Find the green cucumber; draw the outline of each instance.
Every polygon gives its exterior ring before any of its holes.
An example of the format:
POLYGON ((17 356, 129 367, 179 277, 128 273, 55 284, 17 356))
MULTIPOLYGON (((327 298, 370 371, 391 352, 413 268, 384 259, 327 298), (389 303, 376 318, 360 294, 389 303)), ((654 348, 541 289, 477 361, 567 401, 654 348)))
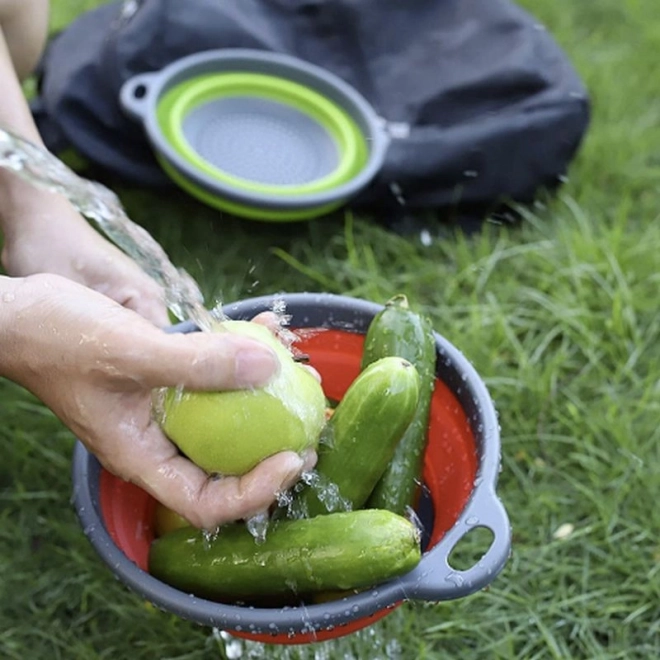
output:
POLYGON ((420 390, 417 409, 411 422, 397 446, 393 457, 376 486, 367 503, 368 507, 385 509, 404 515, 409 507, 414 506, 419 483, 422 476, 424 453, 426 449, 431 399, 436 377, 436 346, 432 327, 429 320, 411 310, 405 295, 399 294, 390 299, 383 310, 376 315, 370 324, 366 335, 361 367, 365 369, 375 362, 387 356, 397 356, 411 362, 416 368, 420 377, 420 390))
POLYGON ((289 511, 290 517, 311 517, 335 510, 359 509, 363 506, 393 456, 396 446, 416 411, 419 394, 419 376, 414 366, 406 360, 396 357, 387 357, 373 363, 359 374, 351 384, 322 430, 318 452, 318 461, 315 469, 318 483, 305 486, 295 497, 289 511))
POLYGON ((417 565, 421 557, 418 529, 407 519, 387 511, 364 510, 330 514, 310 519, 284 520, 272 525, 262 543, 257 543, 244 524, 236 523, 221 527, 217 535, 210 540, 201 530, 188 527, 167 533, 150 544, 149 571, 154 577, 182 591, 213 600, 247 600, 288 594, 305 595, 317 592, 353 589, 371 586, 406 573, 417 565))

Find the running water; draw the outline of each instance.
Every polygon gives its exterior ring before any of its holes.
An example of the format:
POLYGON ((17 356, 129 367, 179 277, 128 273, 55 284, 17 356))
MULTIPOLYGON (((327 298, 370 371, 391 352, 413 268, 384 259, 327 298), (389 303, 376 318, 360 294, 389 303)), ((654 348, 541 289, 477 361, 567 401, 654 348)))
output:
POLYGON ((220 660, 365 660, 403 660, 410 657, 397 638, 401 629, 408 626, 405 622, 405 613, 398 609, 383 620, 350 635, 309 644, 275 645, 236 637, 227 632, 214 628, 210 636, 217 646, 220 660))
POLYGON ((278 499, 278 505, 286 514, 286 518, 297 519, 308 517, 308 512, 303 498, 295 497, 306 488, 310 488, 329 513, 336 512, 345 512, 353 510, 351 502, 342 496, 337 485, 315 470, 311 470, 302 474, 299 482, 295 485, 290 493, 281 495, 278 499))
POLYGON ((94 222, 103 233, 130 257, 163 288, 167 307, 179 320, 192 320, 201 330, 209 330, 221 313, 217 306, 213 313, 205 308, 202 294, 196 282, 185 270, 175 268, 158 242, 144 229, 130 220, 116 195, 103 185, 81 178, 56 157, 43 148, 0 128, 0 166, 11 170, 28 182, 39 187, 65 196, 80 213, 94 222))

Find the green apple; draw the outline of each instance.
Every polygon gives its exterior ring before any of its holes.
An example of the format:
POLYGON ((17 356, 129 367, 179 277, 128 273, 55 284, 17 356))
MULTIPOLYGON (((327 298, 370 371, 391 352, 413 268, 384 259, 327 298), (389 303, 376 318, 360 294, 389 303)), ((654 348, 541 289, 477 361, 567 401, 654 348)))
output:
POLYGON ((156 506, 154 514, 154 534, 158 537, 180 528, 190 526, 190 523, 182 516, 166 506, 159 502, 156 502, 156 506))
POLYGON ((325 420, 326 401, 320 383, 308 370, 294 360, 290 351, 264 326, 258 323, 232 320, 219 324, 218 331, 239 333, 259 340, 273 348, 280 361, 280 372, 261 388, 212 392, 168 389, 158 415, 158 420, 164 432, 188 458, 208 472, 224 475, 243 475, 265 458, 283 450, 290 450, 300 453, 309 448, 316 448, 325 420))

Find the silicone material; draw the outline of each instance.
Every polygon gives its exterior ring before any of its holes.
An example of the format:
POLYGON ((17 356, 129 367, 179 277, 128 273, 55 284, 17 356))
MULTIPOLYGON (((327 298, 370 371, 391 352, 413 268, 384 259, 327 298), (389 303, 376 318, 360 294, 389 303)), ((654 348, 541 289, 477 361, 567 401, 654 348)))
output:
POLYGON ((221 73, 203 75, 183 82, 169 90, 158 103, 157 114, 163 134, 182 157, 212 177, 239 188, 273 194, 303 194, 328 189, 350 178, 362 164, 358 160, 364 140, 355 123, 339 106, 305 86, 278 77, 246 73, 221 73))
POLYGON ((335 210, 341 205, 342 201, 304 209, 286 210, 275 210, 242 204, 233 201, 227 197, 221 197, 209 191, 187 179, 171 164, 161 157, 157 157, 161 166, 171 179, 192 196, 204 203, 219 210, 241 217, 264 221, 283 222, 291 222, 307 220, 328 214, 335 210))
POLYGON ((124 83, 120 92, 120 103, 127 113, 142 123, 152 147, 159 160, 168 164, 167 172, 177 171, 176 183, 187 182, 187 192, 204 191, 196 196, 206 203, 213 197, 229 201, 231 205, 211 204, 245 217, 264 220, 304 219, 303 212, 313 209, 309 217, 315 217, 320 209, 334 208, 344 203, 368 185, 381 169, 389 143, 384 123, 371 106, 354 88, 326 70, 291 56, 249 49, 224 49, 200 52, 177 60, 160 71, 138 74, 124 83), (255 207, 261 212, 250 214, 249 209, 255 207))
MULTIPOLYGON (((464 597, 490 584, 506 564, 510 551, 511 532, 507 515, 495 491, 500 465, 500 443, 497 416, 485 385, 468 360, 450 343, 436 332, 437 380, 431 406, 429 437, 423 474, 425 489, 417 511, 424 528, 424 552, 421 564, 407 575, 359 593, 327 602, 287 608, 250 608, 213 602, 182 593, 150 576, 146 570, 148 548, 153 536, 154 501, 146 493, 103 470, 96 459, 77 443, 73 464, 74 502, 85 533, 101 557, 119 579, 159 607, 201 624, 219 627, 236 635, 269 643, 308 643, 342 636, 369 625, 406 599, 437 601, 464 597), (494 540, 478 563, 467 570, 455 570, 449 563, 450 554, 462 537, 479 526, 491 530, 494 540)), ((383 306, 357 299, 327 294, 301 293, 252 299, 225 306, 224 311, 229 317, 249 319, 283 301, 299 339, 298 347, 310 355, 312 365, 320 372, 327 396, 338 400, 359 371, 363 340, 369 322, 383 306)), ((175 325, 172 331, 187 332, 196 330, 191 323, 175 325)))

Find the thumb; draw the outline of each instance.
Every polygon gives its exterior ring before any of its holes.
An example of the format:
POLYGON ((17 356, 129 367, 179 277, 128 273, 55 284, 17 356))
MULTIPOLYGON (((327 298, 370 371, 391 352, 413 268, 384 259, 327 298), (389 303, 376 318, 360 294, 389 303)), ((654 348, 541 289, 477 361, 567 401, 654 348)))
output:
POLYGON ((119 360, 124 361, 125 373, 131 373, 144 386, 152 388, 181 386, 195 390, 220 390, 263 386, 279 371, 280 361, 272 348, 257 340, 227 332, 198 332, 187 334, 169 334, 149 325, 138 337, 133 336, 130 341, 130 348, 122 352, 119 360))

